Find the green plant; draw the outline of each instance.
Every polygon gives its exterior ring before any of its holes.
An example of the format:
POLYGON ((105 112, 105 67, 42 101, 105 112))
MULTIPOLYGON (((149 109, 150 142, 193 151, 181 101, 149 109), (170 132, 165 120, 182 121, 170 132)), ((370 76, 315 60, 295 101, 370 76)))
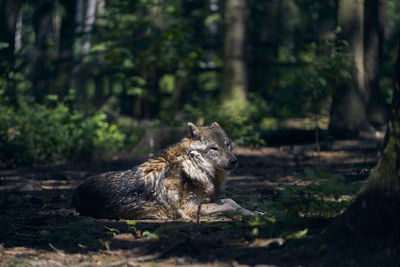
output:
POLYGON ((122 147, 125 139, 125 136, 116 125, 110 124, 106 121, 107 117, 104 113, 98 113, 91 116, 86 116, 82 113, 78 111, 71 111, 68 107, 63 104, 58 104, 54 107, 49 107, 45 105, 33 104, 29 104, 21 101, 18 109, 7 105, 0 106, 0 113, 4 114, 0 119, 0 165, 5 166, 15 166, 19 164, 27 164, 48 163, 89 158, 102 153, 107 153, 116 151, 122 147))
MULTIPOLYGON (((286 64, 286 67, 279 68, 279 80, 270 97, 275 101, 271 101, 270 114, 274 117, 282 118, 295 117, 304 117, 310 114, 318 115, 322 114, 327 115, 329 112, 329 107, 326 102, 334 91, 351 78, 351 62, 348 54, 344 52, 345 48, 349 45, 345 40, 338 40, 334 42, 329 41, 322 43, 312 42, 306 45, 294 56, 293 60, 297 64, 286 64)), ((290 60, 282 56, 281 63, 288 63, 290 60)), ((341 30, 339 27, 336 32, 341 30)))
POLYGON ((17 259, 19 258, 8 261, 6 265, 4 266, 15 267, 19 267, 30 266, 31 264, 25 259, 17 259))
POLYGON ((250 218, 250 219, 247 223, 247 224, 251 229, 252 227, 252 235, 257 236, 259 235, 260 228, 265 230, 266 229, 271 229, 275 226, 276 222, 276 219, 273 217, 257 215, 257 216, 250 218))
POLYGON ((296 184, 288 186, 283 190, 277 203, 281 207, 285 207, 288 215, 293 216, 312 217, 316 216, 329 217, 335 217, 346 209, 352 202, 350 195, 356 194, 360 188, 360 183, 346 183, 344 177, 340 174, 332 174, 322 171, 317 172, 309 168, 306 168, 303 175, 296 176, 300 181, 296 184))
POLYGON ((78 246, 83 249, 87 249, 87 245, 86 245, 79 243, 78 246))
POLYGON ((106 233, 110 235, 113 236, 117 235, 120 231, 117 229, 105 226, 103 227, 109 231, 106 233))
POLYGON ((284 189, 274 191, 275 197, 271 200, 262 200, 252 197, 242 197, 241 202, 247 206, 251 210, 255 210, 256 207, 264 210, 264 213, 250 218, 244 223, 238 224, 250 231, 251 236, 260 236, 262 237, 275 235, 282 236, 286 239, 300 239, 305 237, 308 232, 308 227, 307 222, 325 220, 336 216, 343 212, 352 202, 352 195, 356 195, 361 187, 361 182, 346 182, 343 176, 339 174, 333 174, 318 170, 318 172, 307 167, 302 175, 295 175, 296 179, 296 184, 285 186, 284 189))
POLYGON ((299 239, 303 238, 307 235, 308 231, 307 227, 306 229, 292 233, 285 236, 286 239, 299 239))
POLYGON ((152 233, 148 231, 144 231, 142 234, 143 237, 147 237, 151 239, 159 239, 158 235, 154 233, 152 233))
POLYGON ((93 223, 89 220, 80 220, 66 225, 60 228, 56 227, 50 226, 45 229, 39 230, 38 232, 43 239, 50 242, 74 243, 74 246, 78 242, 79 247, 84 248, 79 244, 87 244, 91 242, 93 238, 96 233, 93 223))
POLYGON ((137 224, 135 220, 121 220, 121 221, 126 223, 128 226, 128 230, 133 231, 135 234, 137 230, 135 226, 137 224))
POLYGON ((260 138, 259 134, 255 129, 253 122, 253 115, 257 114, 258 117, 260 112, 262 112, 262 108, 266 109, 265 106, 261 107, 264 102, 260 101, 255 105, 256 102, 249 102, 246 108, 241 111, 234 112, 228 108, 221 107, 221 106, 216 100, 209 99, 200 103, 196 107, 186 104, 185 109, 187 113, 188 120, 199 122, 201 124, 208 125, 215 121, 217 121, 221 126, 234 141, 238 145, 248 145, 255 146, 264 144, 264 140, 260 138))

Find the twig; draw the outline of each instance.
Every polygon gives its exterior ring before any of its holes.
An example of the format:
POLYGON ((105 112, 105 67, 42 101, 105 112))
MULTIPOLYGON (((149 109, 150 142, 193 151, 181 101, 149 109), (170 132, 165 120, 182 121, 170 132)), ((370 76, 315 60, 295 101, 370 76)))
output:
POLYGON ((38 226, 33 226, 18 224, 13 225, 16 227, 22 228, 35 229, 41 229, 44 227, 38 226))
POLYGON ((157 259, 161 257, 164 253, 157 253, 153 254, 147 255, 136 257, 133 259, 139 262, 149 261, 157 259))
POLYGON ((198 207, 196 219, 196 223, 199 224, 200 220, 201 205, 202 204, 198 205, 198 207))
POLYGON ((63 251, 56 248, 50 243, 49 242, 49 246, 56 252, 62 255, 66 255, 65 254, 63 251))
POLYGON ((134 258, 135 261, 141 261, 139 262, 154 260, 156 259, 164 256, 177 247, 185 243, 187 241, 182 239, 177 241, 171 245, 165 250, 164 251, 148 255, 146 255, 134 258))
POLYGON ((102 267, 111 267, 120 266, 125 264, 129 262, 130 259, 125 259, 127 260, 122 260, 110 263, 103 265, 100 266, 102 267))
POLYGON ((319 168, 320 166, 320 148, 319 139, 318 122, 318 116, 316 113, 314 117, 315 129, 315 140, 317 151, 317 164, 319 168))

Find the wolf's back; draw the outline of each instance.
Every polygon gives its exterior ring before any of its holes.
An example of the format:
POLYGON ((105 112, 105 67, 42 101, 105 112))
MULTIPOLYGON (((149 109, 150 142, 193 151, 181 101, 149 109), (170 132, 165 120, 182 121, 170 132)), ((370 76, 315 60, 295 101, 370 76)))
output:
POLYGON ((80 185, 75 192, 73 199, 73 205, 80 214, 97 218, 112 218, 121 217, 121 215, 131 217, 140 214, 136 214, 141 210, 139 208, 145 200, 151 198, 151 194, 150 190, 141 179, 137 177, 137 169, 118 172, 110 172, 88 178, 85 182, 80 185))
POLYGON ((73 205, 80 214, 97 218, 148 218, 155 217, 153 218, 163 217, 162 213, 163 209, 159 205, 162 201, 160 191, 164 191, 163 178, 169 167, 167 162, 161 158, 154 158, 132 169, 124 171, 109 172, 88 178, 85 182, 80 185, 75 192, 73 199, 73 205))

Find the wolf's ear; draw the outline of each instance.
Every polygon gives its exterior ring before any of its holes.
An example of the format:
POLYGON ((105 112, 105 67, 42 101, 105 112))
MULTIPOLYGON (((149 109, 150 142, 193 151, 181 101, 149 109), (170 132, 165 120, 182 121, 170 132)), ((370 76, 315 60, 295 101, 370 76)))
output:
POLYGON ((194 138, 195 139, 199 139, 200 137, 200 133, 199 128, 195 125, 193 123, 189 122, 188 124, 188 128, 190 137, 194 138))
POLYGON ((221 128, 219 124, 217 122, 213 122, 211 125, 212 128, 221 128))

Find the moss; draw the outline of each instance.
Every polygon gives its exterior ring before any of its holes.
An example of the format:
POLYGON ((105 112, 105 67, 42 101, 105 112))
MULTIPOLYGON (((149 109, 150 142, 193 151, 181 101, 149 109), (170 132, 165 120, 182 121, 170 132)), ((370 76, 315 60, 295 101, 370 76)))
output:
POLYGON ((391 135, 388 140, 384 150, 382 156, 378 162, 377 166, 373 169, 364 189, 362 193, 367 193, 370 191, 375 191, 377 190, 390 196, 398 198, 400 191, 400 170, 397 164, 399 155, 400 141, 399 137, 392 134, 391 135))

